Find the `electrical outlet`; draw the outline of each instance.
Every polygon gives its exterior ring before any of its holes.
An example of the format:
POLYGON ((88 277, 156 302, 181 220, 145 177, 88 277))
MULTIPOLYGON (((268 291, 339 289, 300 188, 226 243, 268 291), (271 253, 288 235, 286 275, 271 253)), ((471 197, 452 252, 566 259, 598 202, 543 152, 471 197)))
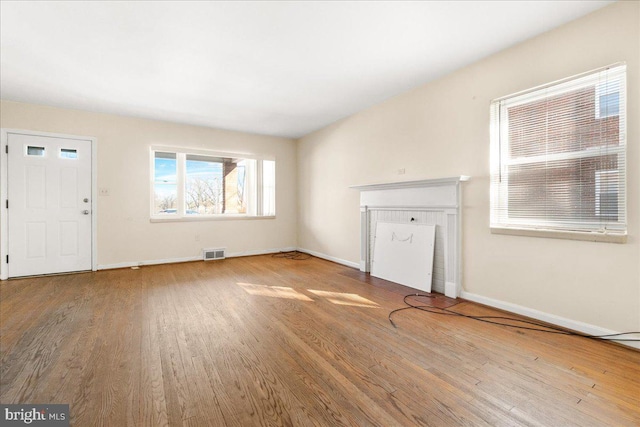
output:
POLYGON ((405 174, 405 168, 401 168, 397 170, 397 174, 401 175, 405 174))
POLYGON ((109 196, 110 194, 110 192, 108 188, 100 188, 99 191, 99 195, 102 196, 109 196))

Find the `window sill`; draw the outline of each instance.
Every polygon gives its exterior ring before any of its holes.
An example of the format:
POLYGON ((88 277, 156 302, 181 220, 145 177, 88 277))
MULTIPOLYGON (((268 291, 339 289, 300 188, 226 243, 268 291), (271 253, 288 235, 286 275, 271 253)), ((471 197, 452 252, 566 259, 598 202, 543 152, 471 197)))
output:
POLYGON ((255 216, 236 214, 224 214, 220 215, 197 215, 186 217, 161 217, 155 216, 150 218, 150 223, 184 222, 214 221, 241 220, 251 220, 276 219, 276 215, 268 216, 255 216))
POLYGON ((491 234, 498 234, 533 237, 552 238, 598 242, 617 243, 627 243, 627 233, 619 234, 596 232, 562 231, 558 230, 540 229, 509 228, 505 227, 491 227, 491 234))

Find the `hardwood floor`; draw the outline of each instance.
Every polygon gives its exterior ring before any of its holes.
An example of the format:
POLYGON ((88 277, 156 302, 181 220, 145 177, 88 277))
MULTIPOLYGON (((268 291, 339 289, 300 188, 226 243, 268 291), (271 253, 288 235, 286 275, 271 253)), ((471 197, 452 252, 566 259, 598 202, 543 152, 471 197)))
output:
MULTIPOLYGON (((397 330, 386 320, 390 310, 403 306, 402 297, 411 290, 317 258, 299 261, 262 256, 222 260, 7 281, 0 284, 1 359, 0 396, 1 403, 70 403, 71 426, 269 426, 416 426, 640 426, 640 352, 603 342, 504 328, 466 319, 407 310, 394 314, 397 330)), ((467 314, 496 315, 497 311, 465 301, 454 308, 467 314)), ((456 303, 442 296, 435 302, 444 306, 456 303)))

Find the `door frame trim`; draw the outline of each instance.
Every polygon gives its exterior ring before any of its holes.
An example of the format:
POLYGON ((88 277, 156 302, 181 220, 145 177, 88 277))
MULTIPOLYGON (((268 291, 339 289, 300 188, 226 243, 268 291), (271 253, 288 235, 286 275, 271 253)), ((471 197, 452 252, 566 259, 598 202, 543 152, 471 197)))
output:
POLYGON ((98 194, 97 179, 97 138, 84 136, 18 129, 2 128, 0 131, 0 139, 1 143, 0 152, 0 207, 2 214, 0 217, 0 280, 6 280, 9 278, 8 273, 8 266, 6 262, 6 256, 8 252, 8 217, 7 213, 6 202, 8 195, 8 157, 5 148, 8 144, 8 138, 10 134, 28 135, 91 141, 92 156, 91 163, 91 209, 92 213, 91 236, 91 265, 92 271, 97 271, 97 221, 98 207, 97 198, 98 194))

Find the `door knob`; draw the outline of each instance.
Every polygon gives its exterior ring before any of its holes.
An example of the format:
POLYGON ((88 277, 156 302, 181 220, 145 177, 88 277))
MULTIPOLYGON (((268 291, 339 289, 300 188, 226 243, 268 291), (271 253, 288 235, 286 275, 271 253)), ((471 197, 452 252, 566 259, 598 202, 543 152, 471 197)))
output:
POLYGON ((82 214, 87 215, 89 214, 89 210, 84 210, 83 209, 82 214))

